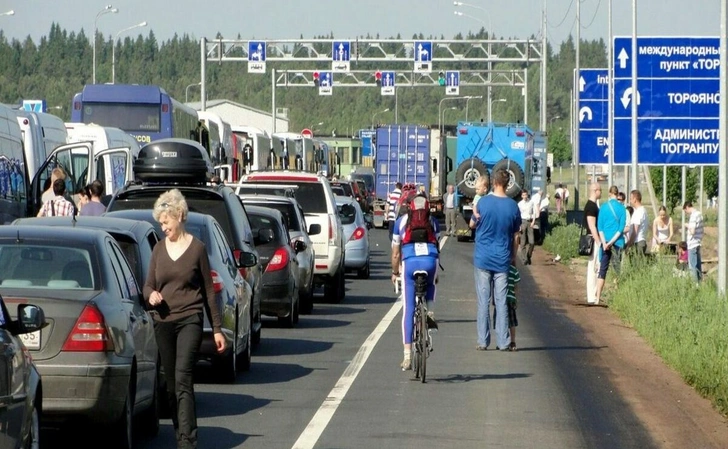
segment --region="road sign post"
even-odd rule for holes
[[[460,75],[460,71],[446,71],[445,73],[446,91],[446,95],[457,96],[459,95]]]
[[[248,41],[248,73],[266,73],[266,43],[263,41]]]
[[[351,56],[350,49],[350,41],[334,41],[332,44],[332,72],[337,73],[344,73],[350,71],[350,60]]]
[[[639,37],[637,41],[637,92],[633,90],[631,82],[631,65],[634,57],[630,37],[615,37],[614,42],[614,99],[613,103],[615,160],[631,159],[632,131],[632,104],[637,103],[637,123],[638,163],[650,165],[717,165],[719,152],[719,109],[720,105],[719,58],[719,39],[712,37]]]

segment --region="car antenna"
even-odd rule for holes
[[[17,234],[16,241],[16,243],[22,243],[23,240],[21,239],[19,230],[20,229],[16,230]]]

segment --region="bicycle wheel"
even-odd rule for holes
[[[412,355],[412,366],[415,378],[419,379],[421,374],[420,369],[420,361],[424,355],[421,348],[420,343],[420,337],[421,333],[420,328],[420,319],[419,321],[420,308],[416,307],[414,320],[413,327],[413,336],[412,343],[413,349],[411,353]]]
[[[419,326],[418,345],[420,349],[419,364],[420,362],[420,378],[422,383],[426,383],[426,374],[427,352],[429,349],[427,346],[427,315],[424,309],[424,298],[420,298],[421,301],[418,307],[420,312],[419,315]]]

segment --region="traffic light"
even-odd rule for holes
[[[376,71],[374,75],[376,83],[378,87],[381,87],[382,83],[382,75],[381,71]]]
[[[445,74],[442,70],[438,74],[438,85],[440,86],[444,86],[446,85],[446,81]]]
[[[313,72],[313,81],[315,86],[318,87],[319,87],[320,81],[320,73],[316,71],[317,72]]]

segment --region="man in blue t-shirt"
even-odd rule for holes
[[[521,216],[516,202],[505,194],[510,175],[503,169],[494,172],[491,178],[493,182],[493,193],[482,198],[476,206],[477,210],[470,222],[470,227],[475,229],[474,269],[477,300],[477,350],[486,350],[490,343],[490,330],[489,307],[492,287],[495,304],[495,329],[499,350],[510,351],[510,336],[508,322],[507,300],[508,274],[510,265],[515,263],[515,257],[517,249],[516,241],[520,232]]]

